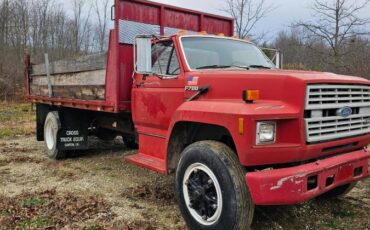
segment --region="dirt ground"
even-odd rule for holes
[[[34,126],[34,115],[27,104],[16,108],[11,112],[0,105],[0,230],[5,229],[86,229],[90,230],[107,229],[141,229],[145,230],[160,229],[187,229],[177,207],[173,192],[174,182],[173,176],[165,177],[130,164],[123,160],[123,155],[135,153],[135,150],[126,149],[120,138],[113,142],[102,142],[93,137],[90,141],[92,150],[71,154],[69,159],[57,162],[48,159],[44,153],[44,144],[36,141],[32,130]],[[358,184],[354,190],[346,196],[337,200],[324,201],[320,200],[314,200],[300,205],[273,207],[257,207],[252,229],[370,229],[370,179]]]

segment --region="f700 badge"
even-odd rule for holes
[[[185,91],[198,91],[199,90],[199,86],[185,86]]]

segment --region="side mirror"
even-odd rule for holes
[[[141,35],[136,37],[135,42],[135,56],[136,56],[135,60],[136,64],[135,65],[136,69],[134,70],[138,73],[145,74],[151,74],[152,72],[152,36],[148,35]]]

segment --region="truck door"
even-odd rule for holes
[[[177,108],[184,102],[184,79],[183,74],[178,57],[178,53],[172,40],[157,42],[152,47],[152,74],[145,76],[141,74],[136,74],[134,77],[134,83],[132,96],[133,100],[132,107],[133,117],[137,130],[139,134],[150,135],[165,138],[172,117]],[[165,76],[161,80],[161,76]]]

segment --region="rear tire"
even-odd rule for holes
[[[357,183],[355,182],[353,183],[351,183],[340,186],[333,189],[325,193],[320,196],[319,197],[319,198],[328,199],[332,199],[339,198],[347,194],[355,187]]]
[[[254,207],[250,194],[245,181],[245,172],[241,166],[235,153],[225,144],[214,141],[200,141],[189,146],[183,151],[176,173],[176,196],[180,210],[187,224],[190,229],[200,229],[209,230],[214,229],[219,230],[226,229],[230,230],[249,229],[253,219]]]
[[[55,160],[59,160],[63,159],[67,156],[66,155],[65,151],[60,151],[62,150],[58,149],[57,142],[57,135],[60,129],[61,129],[61,125],[59,117],[58,112],[54,111],[50,112],[49,112],[45,120],[44,127],[44,139],[46,148],[46,152],[48,157]]]

